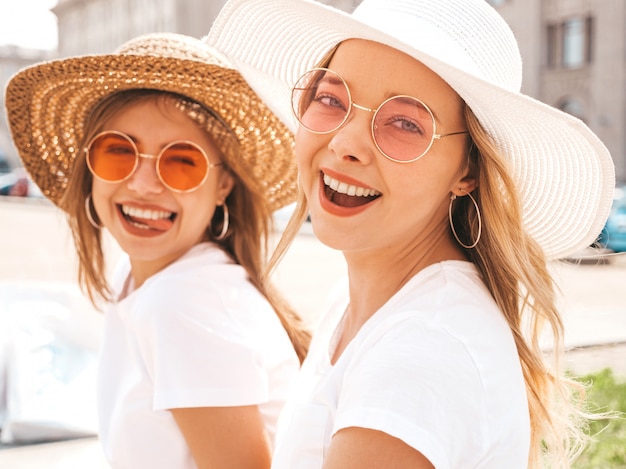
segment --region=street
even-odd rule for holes
[[[559,301],[563,311],[566,334],[566,347],[572,349],[567,355],[567,366],[577,373],[585,373],[611,366],[616,375],[626,376],[626,255],[620,255],[603,262],[586,259],[578,264],[567,262],[552,263],[552,268],[562,291]],[[76,257],[71,238],[62,212],[42,199],[11,199],[0,200],[0,219],[4,220],[0,240],[0,284],[26,283],[37,289],[37,282],[63,285],[76,283]],[[310,226],[305,226],[275,274],[276,283],[293,305],[310,324],[315,324],[319,313],[324,310],[325,295],[338,279],[346,275],[342,255],[322,245],[310,232]],[[97,439],[86,439],[0,450],[0,466],[15,469],[59,469],[106,468]],[[105,244],[107,255],[112,259],[119,255],[119,249],[108,237]]]
[[[2,262],[0,281],[19,282],[76,282],[76,255],[63,213],[46,200],[11,198],[12,200],[0,200],[0,219],[5,220],[0,237],[0,258]],[[612,256],[605,262],[595,259],[586,259],[578,265],[571,262],[556,262],[551,265],[562,292],[560,299],[566,325],[566,344],[568,348],[626,341],[626,254]],[[305,226],[275,273],[274,281],[303,317],[314,325],[320,312],[324,310],[326,294],[338,280],[344,276],[346,271],[341,254],[323,245],[312,235],[310,226]],[[107,266],[112,269],[120,250],[110,238],[105,236],[105,250],[111,261]]]

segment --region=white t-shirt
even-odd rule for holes
[[[337,329],[348,302],[347,297],[334,302],[330,312],[320,324],[296,384],[279,421],[273,469],[320,469],[333,435],[342,428],[359,427],[378,430],[400,439],[426,456],[437,469],[479,468],[484,469],[519,469],[527,467],[530,435],[529,411],[522,372],[511,331],[473,265],[467,262],[449,261],[427,267],[413,278],[365,323],[333,366],[330,361]]]
[[[258,405],[271,438],[288,390],[299,367],[297,356],[278,317],[267,301],[248,280],[244,269],[230,260],[226,254],[214,245],[204,243],[196,246],[178,260],[150,278],[139,288],[106,311],[104,340],[100,359],[98,389],[99,433],[105,455],[113,468],[187,469],[196,467],[184,438],[168,408]],[[129,263],[125,259],[114,282],[116,289],[121,288],[130,271]]]

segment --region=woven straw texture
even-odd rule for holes
[[[222,54],[198,40],[177,34],[150,34],[127,42],[113,54],[76,57],[39,64],[23,70],[11,79],[6,89],[6,106],[11,133],[24,165],[32,178],[46,196],[57,205],[61,200],[76,159],[84,156],[83,149],[78,148],[83,136],[84,123],[93,106],[107,96],[122,90],[144,88],[174,92],[188,97],[213,110],[233,132],[240,148],[240,158],[226,162],[232,167],[252,174],[273,211],[294,201],[296,193],[296,168],[293,153],[293,134],[260,99]]]

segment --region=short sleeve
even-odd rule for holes
[[[397,323],[381,335],[372,334],[373,339],[364,341],[353,355],[357,358],[347,367],[336,415],[333,433],[341,429],[354,426],[378,430],[400,439],[423,454],[439,469],[456,467],[454,461],[464,461],[468,467],[473,467],[471,456],[483,454],[485,442],[484,417],[485,409],[483,387],[476,367],[462,343],[436,326],[411,318]],[[467,427],[475,429],[467,433]]]
[[[232,406],[262,404],[269,399],[268,377],[262,362],[263,357],[254,347],[249,337],[252,332],[245,329],[245,322],[237,319],[242,315],[254,314],[255,302],[265,301],[260,295],[253,296],[246,302],[229,302],[229,298],[236,298],[242,294],[235,285],[225,282],[218,285],[202,280],[170,277],[166,288],[159,284],[151,285],[151,291],[144,295],[145,301],[137,305],[137,313],[134,325],[145,364],[154,386],[154,399],[153,406],[155,410],[186,407]]]

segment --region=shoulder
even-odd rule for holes
[[[212,243],[199,243],[171,264],[149,279],[149,283],[157,281],[177,281],[177,279],[183,279],[186,281],[196,276],[200,276],[204,279],[211,279],[215,281],[221,280],[226,281],[245,279],[246,277],[245,269],[240,265],[234,262],[232,258],[220,248]]]
[[[201,243],[170,265],[147,280],[144,285],[146,294],[151,296],[171,298],[171,293],[175,292],[173,299],[183,302],[203,300],[216,296],[223,298],[230,296],[236,298],[244,292],[253,297],[261,296],[249,280],[246,271],[241,265],[237,264],[222,250],[210,243]],[[231,294],[234,290],[238,294]]]
[[[477,459],[492,445],[498,445],[496,429],[513,433],[527,430],[527,413],[525,389],[521,367],[511,330],[474,269],[470,266],[444,266],[435,268],[412,280],[400,294],[377,312],[370,323],[366,323],[336,364],[335,372],[340,376],[341,395],[334,431],[352,426],[377,429],[401,439],[413,447],[432,457],[432,461],[461,461],[471,452]]]
[[[483,306],[496,305],[483,280],[481,275],[472,263],[460,261],[447,261],[432,265],[420,272],[411,279],[399,293],[395,301],[399,306],[405,304],[437,305],[439,307],[456,304],[460,302]]]
[[[519,359],[512,332],[504,317],[473,267],[467,263],[443,263],[415,278],[400,292],[378,311],[361,329],[340,360],[345,359],[344,368],[346,381],[356,394],[369,393],[375,386],[382,393],[395,392],[406,397],[405,403],[417,400],[432,403],[451,400],[463,405],[472,402],[472,408],[480,413],[486,408],[486,401],[503,389],[523,390],[523,381]]]
[[[231,260],[224,252],[209,243],[199,245],[172,264],[150,278],[124,301],[128,304],[122,306],[132,315],[134,321],[157,323],[162,327],[184,323],[210,326],[220,330],[227,329],[241,332],[255,321],[252,312],[262,316],[265,320],[274,321],[275,314],[266,298],[249,281],[245,269]]]
[[[513,337],[509,326],[502,312],[484,283],[482,277],[472,263],[451,261],[436,264],[426,269],[409,281],[406,286],[377,313],[382,326],[389,326],[401,321],[406,322],[401,327],[416,334],[420,331],[434,336],[436,330],[442,335],[440,338],[467,344],[470,350],[473,344],[480,345],[483,341],[490,342],[495,346],[504,345],[510,346],[513,342]]]

